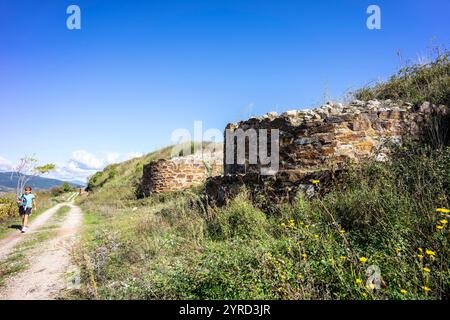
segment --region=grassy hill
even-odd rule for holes
[[[307,200],[299,193],[294,203],[269,204],[263,192],[257,201],[250,201],[245,190],[234,200],[223,208],[208,207],[203,201],[204,195],[202,188],[141,199],[135,197],[132,187],[139,179],[143,163],[161,157],[168,157],[168,148],[125,163],[109,167],[90,180],[92,194],[79,200],[86,214],[86,230],[75,256],[82,269],[84,288],[72,293],[74,298],[103,299],[397,299],[450,299],[450,147],[425,140],[420,142],[405,142],[403,146],[393,149],[390,159],[383,163],[372,161],[349,168],[347,174],[326,193]],[[405,75],[403,71],[388,81],[355,93],[361,98],[393,97],[408,101],[411,97],[432,98],[435,103],[446,102],[448,91],[439,84],[450,79],[449,62],[445,54],[429,65],[413,66]]]
[[[122,163],[109,165],[102,171],[96,173],[89,179],[87,189],[90,191],[95,191],[101,188],[131,188],[137,184],[142,176],[143,166],[154,160],[170,158],[172,147],[170,146],[143,156],[126,161]]]
[[[169,146],[147,154],[121,163],[108,166],[102,171],[98,172],[91,177],[88,182],[87,189],[89,191],[94,191],[95,196],[99,196],[110,193],[120,193],[120,200],[125,200],[134,199],[136,196],[136,192],[141,180],[143,172],[143,166],[155,160],[164,159],[170,159],[173,147],[174,146]],[[210,146],[211,142],[203,142],[203,148]],[[193,153],[193,144],[189,142]]]

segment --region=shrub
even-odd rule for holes
[[[15,196],[10,194],[6,194],[4,195],[0,195],[0,222],[1,222],[12,216],[18,212],[17,205],[15,201]]]
[[[215,212],[215,217],[210,224],[209,229],[213,238],[222,239],[238,238],[247,239],[262,239],[267,237],[268,223],[265,213],[258,209],[252,204],[245,191],[237,197],[226,207]]]

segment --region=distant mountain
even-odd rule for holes
[[[60,180],[56,179],[52,179],[41,177],[31,177],[30,181],[26,184],[37,190],[48,190],[54,187],[60,186],[67,181]],[[17,183],[17,176],[12,176],[11,172],[0,172],[0,192],[10,192],[15,190]],[[83,188],[86,186],[82,183],[67,182],[72,186],[78,188]]]
[[[14,189],[3,186],[0,185],[0,193],[6,193],[14,191]]]

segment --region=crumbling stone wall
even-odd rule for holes
[[[186,157],[180,157],[169,160],[160,160],[151,162],[143,168],[143,174],[141,187],[143,193],[147,196],[152,193],[159,193],[183,190],[188,189],[194,186],[204,183],[209,176],[221,175],[223,170],[222,168],[222,164],[214,161],[203,161],[197,157],[188,156]]]
[[[313,110],[297,110],[285,112],[279,116],[275,113],[270,113],[258,118],[254,118],[234,124],[230,124],[225,128],[233,131],[239,129],[247,130],[252,129],[267,129],[269,133],[271,129],[280,129],[279,153],[280,159],[279,171],[294,170],[300,170],[306,173],[331,168],[339,168],[349,160],[359,161],[374,155],[383,158],[387,141],[401,142],[403,133],[413,137],[418,131],[418,125],[423,119],[424,115],[431,112],[432,108],[437,109],[448,110],[444,107],[432,106],[426,102],[416,111],[410,103],[396,103],[388,101],[355,101],[347,105],[330,103]],[[262,172],[260,163],[250,165],[247,155],[245,165],[231,164],[226,164],[224,168],[224,174],[240,174],[254,172]],[[224,154],[226,154],[227,143],[225,134]],[[267,149],[270,150],[270,136],[268,136]],[[236,145],[234,149],[235,159],[237,158],[237,150]]]
[[[264,190],[273,195],[273,199],[292,199],[299,190],[310,190],[311,180],[318,179],[323,183],[335,177],[344,167],[349,160],[357,162],[370,157],[375,157],[382,162],[386,159],[388,151],[386,141],[400,142],[404,135],[415,138],[421,133],[420,128],[430,114],[449,114],[449,109],[444,106],[435,106],[425,102],[418,108],[406,103],[388,101],[355,101],[349,104],[329,103],[313,110],[299,110],[289,111],[282,114],[270,113],[258,118],[254,118],[234,124],[227,125],[226,129],[234,131],[240,129],[244,130],[255,129],[279,130],[279,171],[273,176],[261,175],[261,163],[250,164],[248,154],[248,146],[246,147],[245,164],[224,164],[224,177],[217,177],[208,180],[206,187],[211,202],[223,204],[228,197],[232,197],[242,186],[246,186],[256,194]],[[224,158],[225,163],[227,149],[227,136],[225,133]],[[271,149],[270,133],[267,135],[267,150]],[[237,146],[234,140],[234,156],[237,160]]]

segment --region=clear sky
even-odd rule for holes
[[[339,98],[347,91],[389,76],[399,68],[398,50],[406,58],[416,59],[426,54],[428,47],[433,44],[448,45],[450,41],[450,0],[371,0],[290,1],[248,0],[181,0],[138,1],[134,0],[0,0],[0,170],[7,170],[23,154],[34,154],[43,162],[57,163],[62,169],[53,175],[69,179],[80,179],[105,165],[170,144],[171,133],[178,128],[193,130],[193,121],[202,120],[204,128],[223,129],[227,123],[272,111],[283,111],[314,106],[323,101],[325,96]],[[371,3],[381,7],[382,30],[369,30],[366,26],[367,8]],[[81,7],[81,30],[68,30],[66,26],[66,9],[71,3]]]

